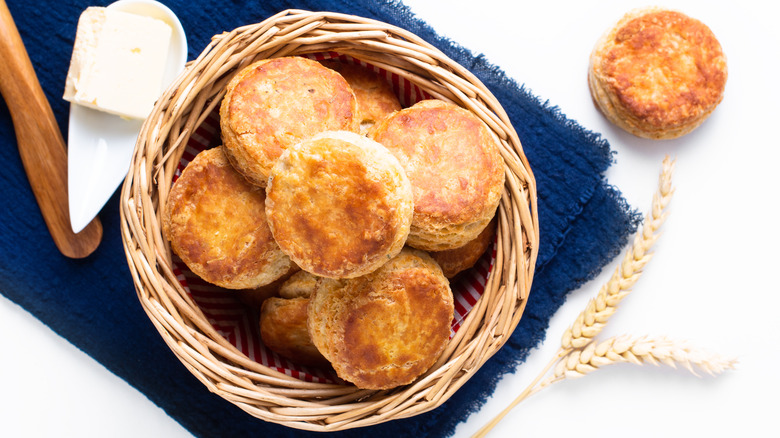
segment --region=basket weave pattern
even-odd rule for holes
[[[414,34],[379,21],[344,14],[286,10],[258,24],[246,26],[216,36],[196,60],[192,61],[158,101],[140,133],[128,175],[121,193],[122,239],[140,303],[170,349],[207,388],[257,418],[300,429],[319,431],[343,430],[416,415],[441,405],[506,342],[523,314],[530,289],[539,240],[535,182],[517,135],[501,105],[476,77]],[[349,384],[312,382],[293,377],[250,359],[216,330],[178,279],[173,255],[161,232],[161,212],[190,138],[219,106],[227,83],[239,69],[263,58],[333,52],[353,57],[409,81],[431,97],[453,102],[472,111],[487,124],[498,140],[506,166],[506,186],[498,211],[499,223],[494,266],[483,293],[460,326],[436,365],[410,385],[384,391],[361,390]]]

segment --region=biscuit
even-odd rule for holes
[[[266,212],[273,235],[281,248],[303,270],[319,276],[334,278],[356,277],[373,271],[399,252],[406,241],[413,213],[412,189],[409,180],[397,159],[378,143],[353,132],[326,132],[288,148],[277,161],[272,169],[266,190]]]
[[[320,132],[331,130],[359,130],[357,119],[357,103],[353,92],[342,76],[314,61],[299,57],[284,57],[258,61],[243,69],[230,80],[220,107],[220,123],[222,138],[228,158],[237,170],[253,183],[264,187],[271,168],[275,160],[286,148]]]
[[[706,25],[679,12],[654,7],[635,10],[622,17],[616,25],[602,36],[591,53],[588,74],[589,88],[595,104],[610,122],[639,137],[654,139],[670,139],[682,136],[700,125],[722,100],[727,78],[726,58],[717,39]]]
[[[459,273],[473,267],[476,263],[485,253],[490,246],[495,240],[497,224],[497,219],[494,218],[477,237],[463,246],[449,250],[434,252],[430,252],[431,257],[438,263],[446,278],[453,278]]]
[[[236,290],[236,296],[240,302],[254,312],[259,311],[264,301],[269,298],[278,296],[279,288],[285,279],[283,277],[265,285],[257,288]]]
[[[387,389],[410,383],[427,371],[441,355],[449,340],[454,309],[454,299],[448,282],[433,259],[422,251],[406,248],[402,252],[370,275],[352,279],[322,279],[310,300],[308,311],[308,330],[314,344],[333,367],[339,377],[365,389]]]
[[[476,238],[494,216],[503,191],[505,166],[497,141],[483,121],[470,112],[451,103],[435,100],[424,100],[410,107],[397,112],[380,122],[373,128],[371,136],[390,150],[399,160],[409,176],[414,192],[414,215],[407,244],[416,248],[431,251],[440,251],[459,247]]]
[[[272,282],[268,284],[251,289],[246,289],[236,290],[236,295],[240,302],[254,311],[259,311],[263,302],[267,299],[273,297],[277,297],[281,295],[281,287],[290,279],[292,275],[298,272],[302,272],[296,265],[292,264],[291,269],[280,277]]]
[[[358,106],[358,118],[360,125],[360,132],[365,134],[379,121],[402,108],[398,98],[389,83],[372,70],[357,64],[350,64],[332,60],[322,61],[323,65],[336,71],[343,76],[354,92]]]
[[[292,267],[291,261],[281,250],[274,240],[266,220],[264,191],[246,181],[228,162],[221,147],[202,151],[192,160],[172,186],[163,214],[162,229],[173,250],[193,272],[207,282],[229,289],[250,289],[269,284],[289,271]]]
[[[265,346],[276,353],[300,365],[320,367],[328,366],[329,364],[312,342],[308,332],[307,325],[309,298],[297,298],[287,299],[274,297],[264,300],[260,314],[260,335]]]
[[[309,298],[316,287],[319,277],[302,270],[297,272],[287,279],[281,286],[278,291],[280,298]]]

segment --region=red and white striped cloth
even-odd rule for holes
[[[256,315],[240,301],[234,291],[221,288],[206,282],[190,271],[180,259],[174,258],[175,272],[180,283],[195,301],[216,331],[250,359],[290,376],[309,382],[332,383],[335,377],[323,370],[301,366],[291,362],[269,350],[262,344]],[[460,274],[450,281],[455,301],[455,309],[451,327],[452,335],[460,328],[466,316],[483,293],[488,276],[494,266],[496,253],[494,244],[481,258],[474,267]],[[429,97],[418,87],[405,79],[369,64],[345,55],[330,52],[307,56],[315,60],[337,59],[342,62],[359,64],[376,72],[391,83],[404,108]],[[176,172],[174,180],[199,152],[221,144],[218,112],[216,109],[190,137]]]

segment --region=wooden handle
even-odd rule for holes
[[[50,233],[57,247],[66,257],[83,258],[95,251],[102,238],[102,226],[97,217],[78,234],[73,233],[70,222],[67,189],[67,158],[64,140],[49,105],[9,10],[4,0],[0,0],[0,82],[0,90],[8,106],[14,125],[21,159],[32,189]]]

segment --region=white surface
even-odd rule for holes
[[[584,81],[588,55],[596,38],[627,10],[647,3],[638,1],[607,1],[525,2],[481,0],[477,11],[473,1],[406,1],[437,30],[486,58],[587,128],[604,134],[618,155],[607,177],[638,210],[647,211],[665,153],[678,160],[673,182],[677,190],[655,256],[629,297],[625,299],[603,334],[668,335],[721,354],[739,357],[738,369],[716,378],[695,376],[663,367],[609,366],[581,379],[554,384],[517,406],[490,436],[702,436],[765,436],[775,429],[776,394],[780,386],[780,378],[774,367],[780,360],[776,336],[779,329],[780,288],[772,273],[778,264],[777,179],[772,175],[780,156],[776,132],[780,92],[774,79],[780,69],[780,31],[775,27],[778,5],[757,1],[727,2],[687,1],[663,2],[707,23],[720,39],[730,63],[725,99],[709,120],[695,132],[675,141],[639,140],[609,125],[593,106]],[[190,436],[147,399],[4,298],[0,302],[0,372],[6,381],[0,394],[0,420],[4,436],[125,437],[151,436],[182,437]],[[484,408],[457,429],[456,437],[467,437],[502,410],[531,380],[555,353],[562,333],[611,273],[613,264],[601,276],[573,294],[552,320],[546,341],[515,374],[506,376]]]
[[[128,172],[136,140],[143,124],[142,120],[125,118],[74,103],[70,107],[68,141],[68,177],[69,211],[72,229],[77,233],[89,224],[100,211],[122,182]],[[151,0],[120,0],[109,5],[108,8],[159,19],[169,25],[172,29],[161,87],[165,90],[183,70],[187,57],[187,40],[183,29],[176,15],[167,7],[161,3]]]

